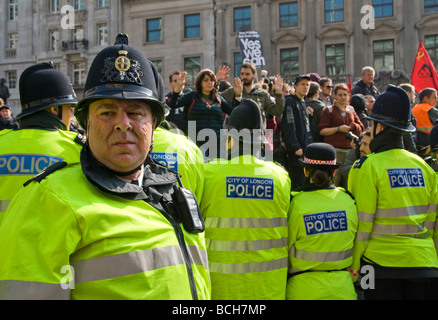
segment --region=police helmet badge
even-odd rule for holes
[[[135,83],[138,85],[143,85],[141,78],[143,75],[140,64],[138,61],[128,58],[128,50],[119,50],[118,52],[119,56],[117,58],[111,57],[106,58],[104,62],[104,66],[102,70],[103,76],[100,80],[102,82],[128,82]]]

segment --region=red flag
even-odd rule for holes
[[[353,88],[351,76],[349,76],[349,87],[350,93],[353,89]]]
[[[431,59],[423,45],[422,41],[420,41],[420,45],[418,50],[411,77],[411,83],[415,88],[417,92],[421,92],[424,88],[434,88],[438,91],[438,77],[436,69]]]

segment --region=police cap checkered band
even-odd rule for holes
[[[318,165],[333,165],[333,166],[337,165],[336,159],[331,161],[325,160],[317,160],[309,159],[305,157],[304,158],[304,162],[305,164]]]

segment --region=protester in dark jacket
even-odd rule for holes
[[[287,154],[287,170],[291,179],[292,189],[296,189],[300,187],[304,184],[306,179],[299,161],[304,154],[304,150],[308,144],[312,143],[313,139],[311,133],[309,117],[304,99],[307,94],[308,94],[310,77],[306,75],[297,77],[294,84],[296,94],[292,95],[286,96],[285,108],[282,118],[282,138]]]
[[[222,155],[221,142],[221,135],[220,131],[223,127],[224,113],[230,114],[233,109],[232,105],[219,95],[217,93],[217,88],[216,77],[213,71],[206,69],[199,72],[195,81],[195,90],[180,96],[181,89],[187,81],[187,72],[181,72],[181,75],[177,78],[177,82],[168,105],[172,109],[184,107],[184,113],[187,124],[184,133],[199,146],[204,153],[205,158],[217,158]],[[207,135],[199,135],[200,131],[204,129],[214,130],[215,136],[210,135],[204,131]]]
[[[321,114],[325,107],[325,104],[319,99],[319,95],[321,91],[320,86],[317,82],[310,82],[310,88],[308,94],[306,98],[306,102],[307,110],[310,116],[310,124],[313,140],[315,142],[322,142],[323,138],[320,134],[318,128],[319,123]]]
[[[377,97],[380,93],[376,86],[374,85],[375,71],[372,67],[367,66],[362,69],[362,80],[359,81],[356,85],[351,92],[351,95],[359,94],[363,94],[364,96],[368,95],[372,95],[374,98],[378,98]]]
[[[364,95],[360,94],[356,94],[352,96],[350,100],[350,104],[354,109],[356,113],[361,121],[364,127],[366,130],[369,126],[367,118],[366,109],[366,100]]]

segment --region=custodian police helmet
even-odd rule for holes
[[[235,130],[229,130],[228,135],[232,137],[245,143],[261,143],[265,144],[268,143],[263,131],[263,121],[260,109],[256,102],[251,99],[242,99],[239,105],[235,107],[230,115],[228,129],[237,129]],[[251,134],[250,135],[246,135],[241,131],[245,129],[249,130]]]
[[[50,107],[68,104],[75,105],[77,102],[76,95],[69,80],[66,75],[54,68],[53,61],[35,64],[24,70],[20,77],[19,84],[20,101],[22,108],[22,112],[15,118],[19,119],[34,113]]]
[[[141,51],[129,45],[128,35],[124,34],[119,34],[116,38],[115,44],[104,49],[97,54],[90,67],[87,78],[84,90],[84,97],[76,106],[75,111],[75,115],[80,125],[85,129],[89,104],[96,100],[107,98],[129,100],[142,100],[148,103],[157,121],[156,126],[160,124],[164,118],[165,108],[162,102],[164,99],[164,82],[154,65],[143,55]]]
[[[417,129],[411,124],[411,106],[410,99],[406,91],[393,85],[388,85],[387,90],[378,96],[368,117],[368,119],[376,121],[388,126],[404,132],[413,132]]]

